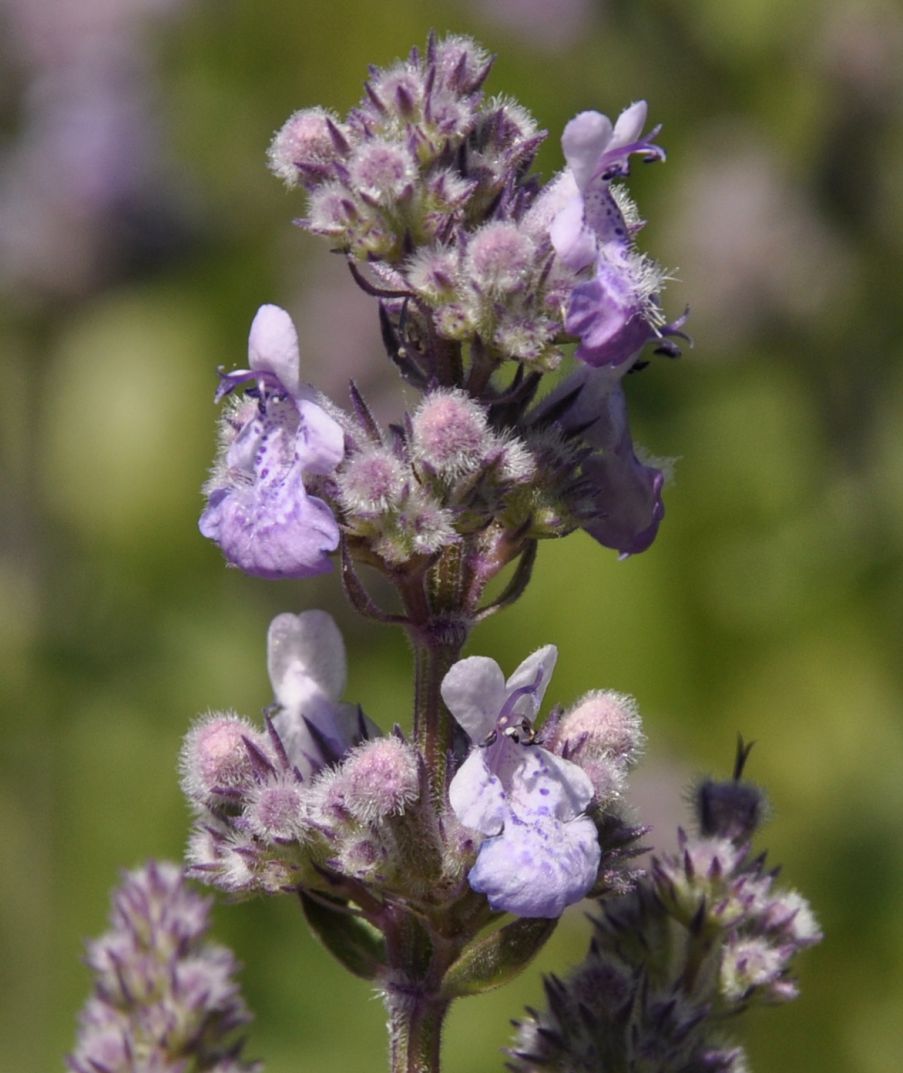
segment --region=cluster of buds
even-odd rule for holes
[[[739,779],[748,751],[741,743],[733,780],[705,780],[695,794],[697,833],[679,832],[679,851],[653,859],[650,871],[627,896],[605,902],[586,961],[565,981],[553,977],[546,980],[547,1012],[532,1011],[520,1025],[511,1068],[521,1073],[550,1070],[572,1073],[605,1073],[626,1068],[661,1073],[743,1073],[747,1069],[743,1049],[728,1041],[724,1029],[738,1013],[756,1003],[782,1003],[797,997],[797,986],[790,974],[793,957],[822,938],[807,901],[794,891],[774,888],[775,871],[766,871],[763,855],[752,856],[750,840],[765,814],[765,799],[758,788]]]
[[[374,292],[384,296],[387,318],[403,328],[406,373],[415,380],[441,373],[429,344],[432,337],[470,345],[475,378],[481,379],[506,358],[543,372],[558,366],[568,335],[581,337],[579,357],[593,365],[619,365],[631,359],[646,341],[669,331],[656,302],[664,273],[634,249],[634,237],[642,224],[630,200],[612,181],[627,174],[629,156],[664,159],[652,133],[644,136],[645,104],[633,104],[614,126],[598,112],[581,113],[565,130],[564,146],[569,168],[544,188],[528,169],[545,135],[526,111],[512,100],[483,97],[481,88],[492,66],[486,53],[470,39],[454,36],[429,44],[387,70],[373,70],[363,100],[343,121],[319,107],[296,112],[276,135],[270,149],[270,168],[291,186],[302,185],[309,195],[308,215],[301,226],[329,239],[352,259],[374,265]]]
[[[197,816],[188,851],[191,874],[232,894],[295,892],[300,888],[332,892],[342,881],[367,883],[376,891],[397,890],[403,878],[411,880],[410,860],[417,860],[424,887],[437,880],[438,853],[423,853],[430,821],[424,814],[422,760],[398,730],[384,737],[358,707],[340,701],[346,678],[345,648],[340,632],[328,613],[314,610],[297,615],[286,613],[274,618],[268,633],[268,665],[275,697],[262,730],[235,713],[212,713],[200,719],[186,736],[181,757],[182,787]]]
[[[210,903],[188,887],[178,866],[168,862],[154,862],[127,874],[112,897],[111,930],[88,944],[87,962],[95,977],[94,992],[82,1012],[76,1048],[67,1060],[71,1073],[132,1073],[136,1070],[170,1073],[260,1073],[261,1065],[243,1060],[241,1040],[235,1035],[251,1020],[234,979],[238,966],[229,950],[206,941]]]
[[[197,816],[188,851],[190,874],[233,895],[297,892],[366,901],[372,907],[399,899],[425,913],[447,913],[473,891],[486,895],[489,909],[527,917],[558,918],[565,906],[589,894],[628,889],[632,876],[623,865],[639,832],[621,823],[618,806],[625,778],[642,738],[632,699],[611,693],[591,693],[568,711],[556,710],[541,731],[533,726],[558,653],[551,644],[530,655],[506,681],[496,662],[482,656],[457,661],[444,677],[441,688],[446,705],[472,743],[449,786],[448,805],[434,806],[422,756],[397,726],[386,736],[356,707],[338,701],[345,685],[345,650],[339,630],[327,612],[277,615],[268,630],[268,664],[275,697],[262,730],[234,713],[212,713],[200,719],[186,736],[182,752],[182,787]]]

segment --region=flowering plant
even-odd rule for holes
[[[268,665],[274,700],[259,725],[232,712],[211,712],[189,730],[181,755],[182,786],[195,816],[187,853],[188,875],[237,898],[260,893],[297,898],[313,931],[348,970],[377,984],[388,1008],[392,1073],[438,1070],[442,1024],[452,1000],[497,987],[530,964],[569,904],[597,899],[596,933],[586,959],[567,980],[548,981],[549,1011],[529,1013],[510,1052],[516,1070],[741,1071],[745,1060],[721,1026],[753,1002],[792,999],[791,959],[820,935],[803,898],[778,889],[749,845],[765,814],[762,793],[741,779],[748,750],[741,745],[732,779],[702,782],[695,797],[695,833],[681,833],[681,852],[635,867],[642,829],[623,816],[623,792],[644,740],[632,699],[599,689],[541,718],[558,650],[547,643],[508,675],[488,656],[461,656],[473,626],[517,600],[531,579],[539,541],[582,530],[624,558],[650,548],[663,518],[664,469],[643,458],[630,436],[624,381],[647,364],[646,349],[674,358],[684,317],[668,321],[659,300],[666,273],[636,247],[642,222],[624,187],[632,159],[665,160],[641,101],[612,121],[595,111],[578,114],[563,131],[564,170],[545,186],[529,169],[544,135],[517,102],[482,94],[491,59],[472,40],[452,35],[369,77],[363,101],[343,119],[320,107],[296,112],[273,139],[269,166],[289,185],[307,192],[305,230],[327,238],[376,307],[385,348],[398,373],[422,397],[398,423],[382,427],[353,382],[345,409],[302,380],[298,334],[287,311],[264,304],[251,323],[247,369],[221,373],[222,435],[199,526],[235,568],[268,579],[308,578],[338,566],[345,593],[362,616],[405,629],[415,657],[413,721],[384,732],[344,696],[347,657],[338,627],[323,610],[280,614],[268,629]],[[70,1065],[76,1071],[249,1069],[233,1034],[248,1018],[228,977],[233,963],[217,951],[197,952],[205,909],[168,865],[129,875],[115,902],[114,931],[91,949],[98,981]],[[397,593],[396,607],[379,606],[367,574],[380,574]],[[493,598],[487,588],[507,567],[510,577]]]

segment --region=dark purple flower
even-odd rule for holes
[[[646,550],[654,540],[664,513],[662,494],[664,475],[661,469],[643,462],[637,457],[630,431],[626,399],[622,384],[623,369],[583,367],[562,382],[535,411],[535,420],[541,422],[570,398],[563,412],[557,414],[555,422],[567,438],[575,437],[589,449],[582,463],[579,491],[571,505],[582,526],[594,539],[626,556]]]
[[[328,554],[338,546],[339,530],[329,505],[307,492],[306,482],[311,476],[331,474],[345,454],[342,429],[315,400],[312,390],[300,382],[297,332],[288,314],[277,306],[265,305],[257,312],[249,337],[250,368],[223,376],[218,398],[230,393],[243,382],[256,378],[257,386],[226,415],[224,439],[218,463],[205,488],[209,500],[198,524],[203,535],[217,542],[228,562],[253,575],[268,578],[303,578],[329,570]]]
[[[492,908],[526,917],[558,918],[566,906],[584,897],[596,880],[601,854],[595,825],[583,814],[594,794],[589,777],[576,765],[533,743],[532,721],[538,711],[557,656],[557,649],[549,644],[525,659],[507,682],[496,662],[486,657],[472,657],[455,663],[443,680],[441,690],[446,705],[473,742],[473,750],[454,776],[449,789],[450,805],[461,823],[485,836],[468,878],[471,888],[486,895]]]
[[[592,511],[583,518],[583,528],[597,541],[626,555],[642,552],[653,542],[664,514],[662,495],[664,475],[661,470],[640,461],[635,453],[629,427],[626,398],[619,381],[611,383],[600,392],[602,377],[591,371],[585,393],[598,399],[598,418],[584,433],[584,440],[597,449],[583,464],[583,472],[592,487]]]

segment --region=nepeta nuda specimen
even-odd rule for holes
[[[531,578],[539,541],[581,529],[625,558],[650,547],[663,517],[663,470],[641,460],[630,433],[623,378],[647,365],[646,346],[674,358],[681,319],[667,323],[659,297],[666,274],[635,247],[641,219],[622,187],[632,158],[664,160],[640,101],[615,121],[584,111],[567,125],[562,142],[567,167],[546,186],[529,169],[544,135],[519,103],[482,95],[490,58],[468,38],[452,36],[384,70],[372,70],[361,103],[343,119],[319,106],[294,113],[272,141],[269,166],[287,185],[306,191],[305,229],[326,239],[370,296],[388,358],[420,401],[383,428],[353,382],[346,409],[300,380],[298,335],[287,311],[265,304],[252,322],[248,369],[222,374],[218,398],[227,396],[222,441],[200,526],[234,566],[261,578],[305,578],[338,565],[345,594],[362,616],[404,628],[414,653],[413,719],[384,732],[344,697],[346,661],[342,638],[330,615],[314,610],[278,615],[268,630],[268,666],[274,696],[260,725],[231,712],[207,714],[188,734],[182,753],[182,785],[195,816],[188,852],[189,874],[232,895],[288,894],[299,899],[310,926],[347,969],[376,983],[388,1007],[392,1073],[438,1070],[441,1028],[451,1001],[498,986],[525,967],[551,933],[565,907],[587,896],[599,899],[616,958],[603,959],[597,939],[581,972],[594,983],[600,1012],[589,1014],[578,983],[571,1011],[554,982],[550,1018],[533,1017],[514,1054],[526,1066],[606,1071],[736,1069],[698,1027],[718,1013],[707,990],[673,994],[682,964],[658,966],[654,938],[665,916],[706,939],[706,954],[734,1008],[751,994],[789,998],[785,969],[792,954],[818,935],[801,898],[778,899],[745,845],[762,812],[756,791],[700,790],[702,835],[675,861],[661,857],[647,878],[629,865],[643,830],[623,821],[620,801],[644,740],[635,703],[621,694],[598,690],[540,719],[558,649],[547,643],[507,676],[488,656],[461,656],[472,627],[517,600]],[[376,571],[398,594],[393,607],[380,607],[366,584]],[[509,580],[491,600],[486,587],[508,566]],[[574,368],[549,389],[547,377],[565,361]],[[638,1038],[646,1065],[633,1065]]]

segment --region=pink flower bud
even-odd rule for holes
[[[368,742],[350,755],[340,770],[332,790],[341,794],[348,812],[358,821],[367,823],[378,822],[394,815],[400,815],[418,798],[420,790],[418,754],[411,746],[394,737],[385,737]]]
[[[285,778],[259,785],[252,794],[244,813],[250,831],[266,842],[289,842],[303,838],[308,828],[308,802],[302,784],[291,778]]]
[[[330,175],[332,162],[340,156],[344,138],[339,122],[322,108],[316,107],[295,112],[275,135],[268,151],[268,162],[271,171],[289,186],[294,186],[309,180],[318,181]]]
[[[462,476],[478,468],[494,445],[494,438],[489,430],[486,415],[482,408],[461,390],[434,392],[426,396],[412,418],[412,448],[415,459],[430,466],[442,476],[452,477]]]
[[[180,754],[181,783],[184,793],[194,804],[213,807],[240,795],[251,788],[255,782],[252,765],[244,739],[250,739],[265,753],[269,750],[264,740],[248,721],[232,713],[212,713],[197,722],[187,734]]]
[[[359,145],[349,163],[349,171],[352,187],[365,199],[382,204],[389,204],[410,194],[417,176],[417,168],[413,156],[403,145],[381,140],[372,140]]]
[[[338,478],[342,503],[346,510],[356,513],[377,514],[398,508],[406,487],[410,473],[396,456],[384,448],[376,448],[353,455]]]
[[[507,294],[523,287],[531,275],[536,261],[536,250],[532,239],[514,223],[493,222],[484,226],[473,235],[467,247],[466,270],[475,287],[482,293],[497,294]]]
[[[596,691],[587,694],[559,719],[545,743],[546,747],[579,765],[590,776],[597,800],[603,802],[617,797],[621,792],[627,772],[635,761],[643,740],[640,718],[633,698],[613,691]]]

